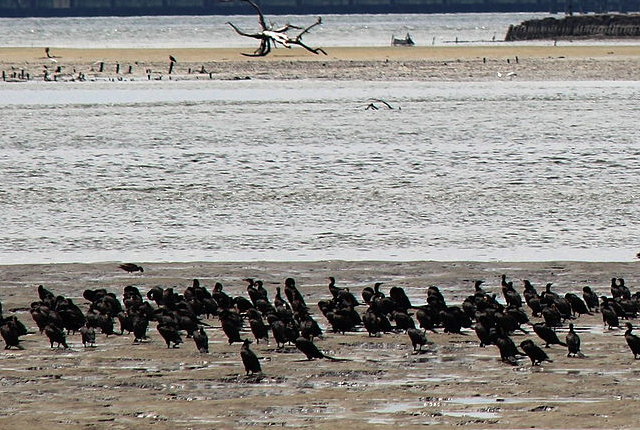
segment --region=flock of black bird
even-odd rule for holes
[[[262,281],[247,278],[247,296],[231,296],[224,292],[222,284],[216,283],[210,292],[196,280],[180,294],[172,288],[153,287],[144,294],[135,286],[125,286],[121,300],[105,289],[85,290],[82,295],[89,305],[86,313],[69,298],[55,294],[41,285],[37,288],[38,300],[31,303],[29,311],[40,332],[46,335],[52,348],[68,348],[67,335],[80,333],[84,347],[96,347],[96,330],[107,336],[133,332],[134,343],[146,342],[150,324],[154,323],[167,348],[176,348],[184,342],[183,337],[192,338],[199,353],[209,353],[209,340],[204,327],[211,327],[204,319],[217,317],[229,344],[241,343],[240,355],[247,375],[262,372],[260,359],[250,348],[251,340],[245,337],[247,324],[256,343],[268,342],[271,336],[279,350],[292,344],[309,359],[345,360],[326,355],[314,344],[314,339],[322,338],[323,330],[313,316],[293,278],[286,278],[283,289],[277,287],[271,301]],[[610,287],[611,297],[599,296],[588,287],[583,288],[582,297],[570,292],[562,296],[554,292],[550,282],[540,294],[528,280],[524,280],[522,296],[514,287],[502,274],[501,287],[504,303],[499,302],[496,295],[482,290],[483,281],[475,281],[474,290],[460,305],[449,305],[437,286],[428,287],[425,304],[413,305],[402,287],[391,287],[386,295],[381,290],[382,282],[363,289],[359,300],[348,288],[338,287],[334,278],[329,276],[329,297],[316,303],[333,334],[365,330],[369,336],[379,336],[384,333],[405,332],[416,354],[424,352],[422,348],[430,343],[425,332],[462,333],[462,329],[474,329],[481,346],[496,345],[503,363],[515,365],[526,355],[534,366],[551,360],[543,348],[530,338],[516,344],[511,337],[516,332],[528,333],[525,327],[530,326],[546,349],[555,344],[565,347],[569,357],[585,357],[581,350],[580,338],[571,321],[565,339],[559,339],[556,329],[584,314],[600,313],[605,327],[611,330],[620,327],[620,320],[635,318],[640,310],[640,293],[632,294],[622,278],[612,278]],[[0,333],[7,349],[14,348],[23,349],[19,338],[29,333],[26,327],[15,315],[4,317],[0,302]],[[640,358],[640,338],[632,333],[633,325],[627,321],[624,337],[635,359]],[[128,272],[143,272],[142,267],[128,262],[119,267]],[[525,306],[543,322],[532,323],[529,319]],[[115,329],[116,320],[119,324],[119,331]]]

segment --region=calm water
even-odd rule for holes
[[[225,22],[230,21],[249,32],[259,30],[256,16],[249,9],[246,16],[195,16],[64,18],[0,18],[0,46],[69,47],[77,48],[130,47],[235,47],[254,46],[256,41],[237,35]],[[418,45],[444,45],[453,43],[457,38],[460,43],[486,44],[503,41],[509,25],[519,23],[527,19],[547,17],[549,14],[519,13],[486,13],[482,14],[421,14],[395,15],[323,15],[323,24],[305,35],[305,41],[314,46],[332,47],[339,46],[388,46],[392,35],[403,37],[408,31]],[[267,20],[275,25],[290,23],[301,25],[311,25],[315,20],[315,16],[274,16],[265,11]],[[594,44],[598,41],[577,41],[573,43]]]
[[[140,261],[205,260],[425,259],[530,260],[542,259],[631,260],[640,249],[640,220],[638,213],[640,149],[638,145],[640,82],[605,82],[555,83],[521,82],[462,83],[392,82],[241,81],[237,82],[175,82],[55,84],[36,83],[0,86],[0,109],[4,129],[0,138],[0,257],[2,262],[134,260]],[[382,97],[402,109],[373,111],[364,109],[370,97]]]

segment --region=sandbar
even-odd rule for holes
[[[300,48],[274,50],[267,57],[246,57],[241,53],[251,53],[253,48],[94,49],[50,48],[51,59],[45,55],[44,47],[0,47],[0,68],[10,82],[30,80],[66,81],[166,79],[319,79],[342,80],[433,80],[437,81],[538,80],[637,80],[640,76],[640,45],[574,45],[566,41],[554,46],[549,43],[537,45],[505,45],[471,46],[467,45],[400,47],[343,47],[327,48],[328,55],[315,55]],[[169,75],[170,55],[177,59]]]

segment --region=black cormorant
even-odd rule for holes
[[[544,351],[531,340],[528,339],[521,342],[520,347],[530,359],[533,366],[538,366],[544,361],[552,362]]]
[[[310,340],[303,337],[298,337],[295,341],[295,345],[301,352],[305,354],[308,360],[312,360],[315,358],[325,358],[333,361],[337,360],[326,355],[318,349],[316,345]]]
[[[258,373],[262,373],[261,366],[259,360],[257,356],[249,347],[251,342],[249,339],[245,339],[241,348],[240,354],[245,369],[246,375]]]
[[[627,322],[626,325],[627,329],[624,336],[627,343],[631,351],[634,355],[634,359],[638,359],[638,355],[640,355],[640,338],[632,333],[633,327],[631,323]]]
[[[209,353],[208,341],[208,337],[203,327],[200,327],[199,330],[193,333],[193,339],[199,352],[202,353]]]
[[[50,342],[51,348],[54,349],[54,343],[56,343],[58,348],[62,346],[64,349],[68,349],[69,347],[66,342],[66,337],[63,330],[54,324],[47,324],[44,329],[44,331]]]
[[[554,330],[543,323],[537,323],[533,325],[534,332],[545,342],[546,349],[552,344],[556,344],[567,347],[567,344],[561,341]]]
[[[585,303],[590,311],[599,311],[599,300],[598,295],[594,292],[592,290],[588,285],[583,288],[583,298]]]
[[[573,356],[584,357],[584,354],[580,350],[580,346],[581,342],[580,338],[576,332],[575,332],[573,324],[569,324],[569,331],[566,336],[565,339],[567,345],[568,351],[567,357]]]
[[[82,327],[81,326],[80,330],[82,342],[84,347],[95,347],[96,337],[95,329],[86,325]]]
[[[414,328],[408,328],[407,333],[411,341],[414,351],[422,351],[422,346],[428,344],[428,341],[424,331]]]

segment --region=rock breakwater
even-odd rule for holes
[[[552,17],[525,21],[517,25],[511,25],[508,30],[505,39],[507,41],[570,38],[640,38],[640,14],[604,14],[602,15],[589,15],[569,16],[559,19]]]

